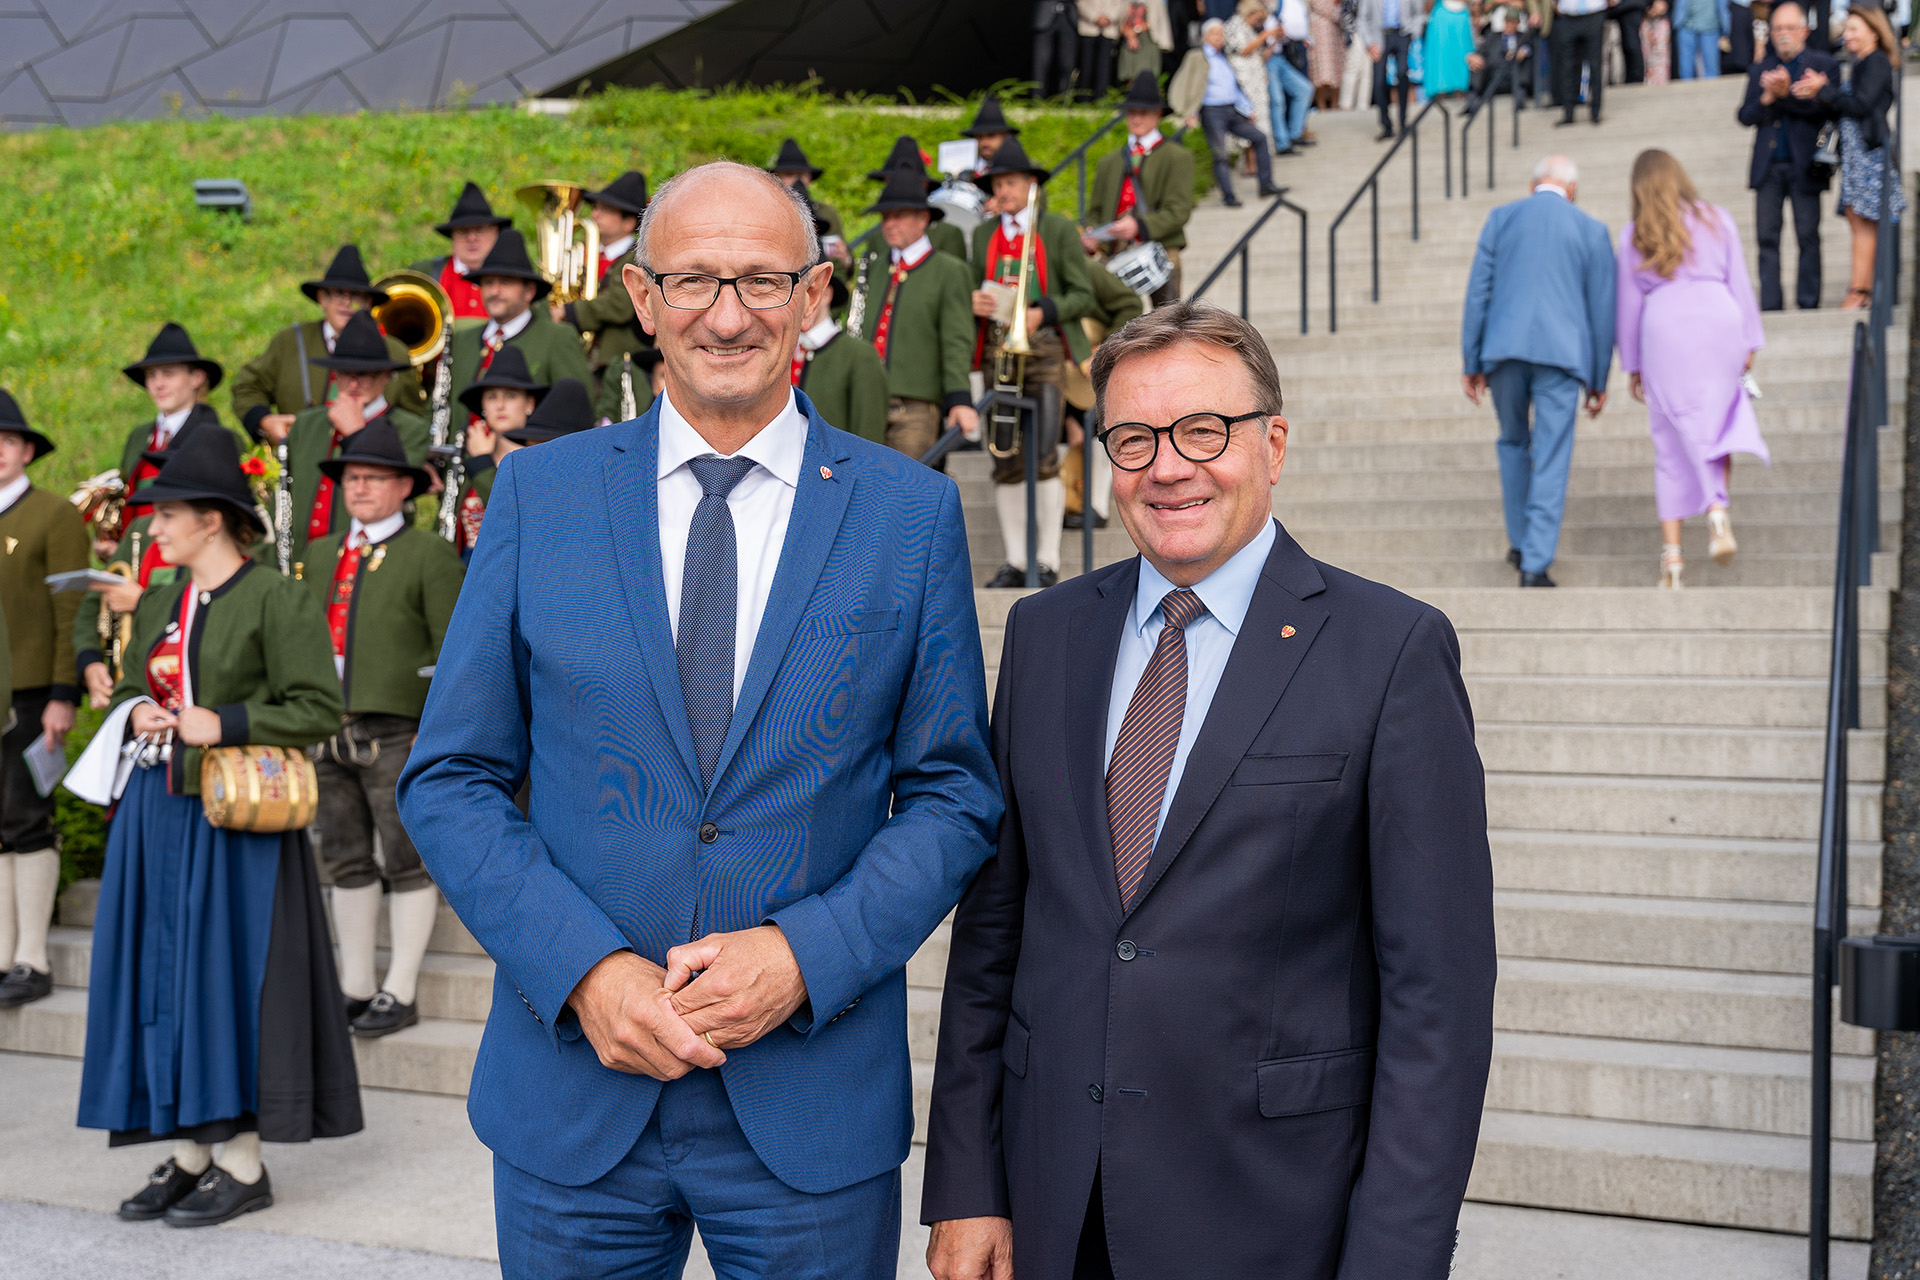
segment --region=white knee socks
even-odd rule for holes
[[[177,1167],[186,1173],[197,1175],[205,1172],[212,1160],[212,1146],[181,1140],[175,1143],[172,1157]]]
[[[263,1172],[260,1137],[257,1132],[237,1133],[233,1139],[218,1145],[213,1154],[213,1161],[241,1183],[250,1185],[259,1182]]]
[[[374,975],[376,936],[382,893],[382,885],[377,880],[369,885],[349,889],[336,886],[332,889],[333,921],[339,948],[339,978],[343,994],[350,1000],[370,1000],[377,991]]]
[[[60,860],[57,851],[49,850],[13,854],[17,929],[13,960],[15,964],[24,963],[41,973],[51,972],[47,951],[48,937],[59,886]]]
[[[1005,550],[1005,561],[1016,568],[1024,568],[1027,558],[1024,486],[1017,485],[995,485],[993,489],[998,520]]]
[[[389,966],[383,986],[401,1004],[414,1004],[418,976],[436,919],[439,900],[437,889],[430,885],[421,889],[392,893],[390,902],[391,944]]]
[[[18,855],[0,853],[0,974],[13,967],[18,935],[15,878],[15,866]]]
[[[1061,564],[1061,550],[1065,502],[1065,482],[1057,478],[1039,481],[1036,487],[1036,507],[1038,540],[1037,557],[1041,567],[1058,571]],[[1024,495],[1022,495],[1022,520],[1024,525]]]

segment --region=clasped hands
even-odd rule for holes
[[[742,931],[712,934],[669,950],[664,968],[628,950],[617,951],[603,958],[580,980],[568,1001],[604,1067],[666,1081],[679,1078],[695,1068],[717,1068],[726,1061],[726,1050],[748,1046],[791,1017],[807,999],[806,984],[792,950],[778,926],[767,925]]]
[[[1805,100],[1814,98],[1828,83],[1828,79],[1823,73],[1810,69],[1804,71],[1798,81],[1792,81],[1785,67],[1777,67],[1764,72],[1760,77],[1763,103],[1770,104],[1790,95]]]

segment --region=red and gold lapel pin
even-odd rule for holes
[[[1284,625],[1280,633],[1283,639],[1293,637],[1296,633],[1296,629],[1291,625]]]
[[[827,466],[823,465],[818,469],[822,480],[832,480],[833,474]]]

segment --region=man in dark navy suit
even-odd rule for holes
[[[1770,46],[1765,56],[1748,70],[1747,89],[1737,116],[1741,124],[1756,129],[1748,182],[1756,197],[1756,232],[1761,309],[1783,309],[1780,244],[1784,226],[1783,205],[1792,205],[1797,245],[1796,303],[1802,310],[1818,307],[1822,274],[1819,234],[1820,197],[1829,185],[1831,173],[1813,166],[1819,131],[1833,113],[1816,99],[1796,97],[1789,89],[1810,71],[1835,82],[1841,77],[1834,59],[1813,46],[1806,11],[1796,3],[1778,3],[1769,15]]]
[[[1008,1280],[1069,1280],[1200,1275],[1268,1280],[1439,1280],[1448,1274],[1457,1216],[1471,1168],[1491,1052],[1495,959],[1483,778],[1452,627],[1436,609],[1311,559],[1271,516],[1288,433],[1275,366],[1257,329],[1219,309],[1176,302],[1131,322],[1095,354],[1093,376],[1120,516],[1143,555],[1017,603],[1007,622],[992,734],[1006,805],[996,852],[963,896],[952,928],[921,1214],[934,1227],[928,1261],[936,1280]],[[1058,655],[1076,656],[1062,682]]]

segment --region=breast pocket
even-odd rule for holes
[[[880,610],[864,610],[838,614],[817,616],[810,620],[808,635],[815,637],[826,637],[897,631],[899,626],[900,612],[897,608]]]
[[[1332,753],[1289,755],[1251,755],[1244,758],[1228,780],[1230,786],[1267,786],[1339,781],[1343,775],[1349,753]]]

